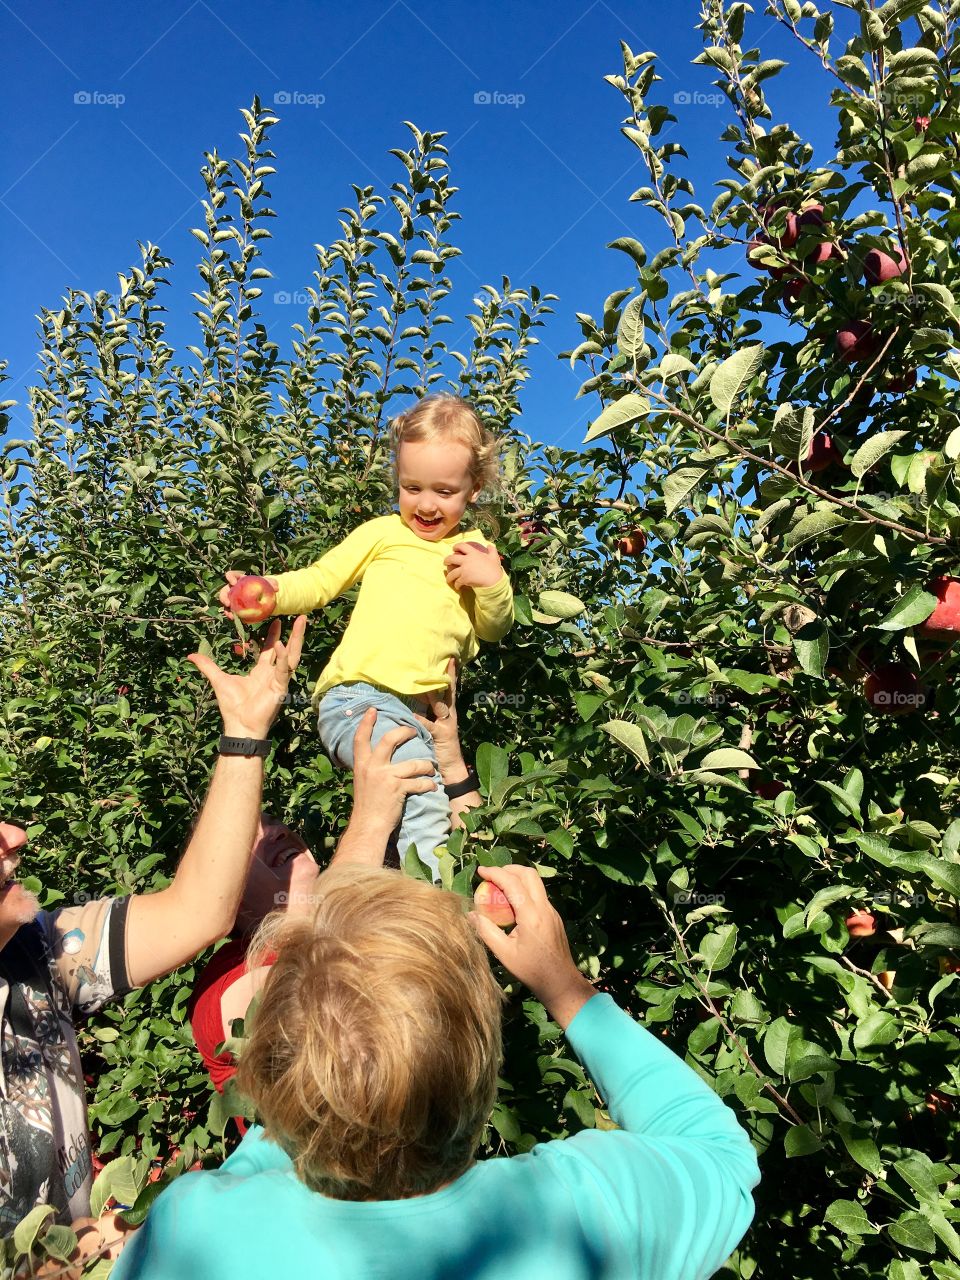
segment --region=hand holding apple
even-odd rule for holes
[[[475,909],[499,927],[504,928],[514,925],[516,921],[516,915],[510,902],[503,890],[489,881],[482,881],[474,895],[474,901]]]
[[[241,622],[256,623],[264,621],[272,615],[275,607],[278,585],[277,578],[268,578],[257,575],[243,575],[236,571],[228,571],[225,575],[228,585],[221,589],[218,598],[228,618],[237,617]]]
[[[553,1019],[565,1028],[583,1005],[595,994],[596,990],[573,962],[562,919],[549,902],[541,877],[534,868],[516,865],[501,867],[478,867],[479,876],[501,890],[508,899],[518,923],[506,934],[485,914],[476,909],[469,916],[478,934],[496,958],[544,1004]]]
[[[503,572],[499,555],[494,547],[474,542],[464,542],[456,545],[451,554],[444,561],[446,579],[449,585],[459,591],[468,588],[492,586],[502,578]]]

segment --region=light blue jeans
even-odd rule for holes
[[[354,738],[359,721],[365,711],[372,707],[377,708],[377,717],[371,733],[371,744],[375,745],[389,731],[400,726],[411,726],[417,735],[394,750],[392,760],[396,762],[426,758],[438,764],[432,735],[414,719],[415,698],[406,699],[365,682],[353,682],[332,687],[322,696],[318,709],[318,728],[322,743],[332,762],[352,770],[354,763]],[[409,845],[415,845],[418,857],[431,871],[435,882],[440,879],[436,848],[446,843],[450,829],[449,805],[438,768],[433,775],[437,791],[411,795],[405,801],[398,838],[398,849],[401,861]]]

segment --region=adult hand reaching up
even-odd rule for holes
[[[294,621],[287,644],[281,642],[281,623],[278,618],[272,622],[258,660],[246,676],[226,673],[209,657],[196,652],[187,657],[207,679],[214,691],[223,720],[224,732],[227,736],[265,738],[286,696],[291,675],[299,663],[307,619],[303,614]]]
[[[506,933],[479,912],[471,912],[470,918],[478,934],[496,958],[544,1004],[553,1019],[565,1029],[582,1006],[597,992],[574,964],[562,919],[550,903],[540,876],[533,868],[510,864],[503,867],[478,867],[479,875],[502,890],[510,903],[516,917],[516,925]]]

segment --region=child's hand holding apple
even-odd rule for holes
[[[221,589],[218,598],[228,618],[236,617],[243,623],[258,623],[264,621],[272,615],[275,607],[278,584],[276,578],[267,578],[257,575],[244,575],[236,571],[228,571],[225,575],[228,585]]]
[[[492,586],[504,576],[499,555],[494,547],[475,542],[464,542],[456,545],[451,554],[444,561],[446,579],[449,585],[459,591],[465,588]]]

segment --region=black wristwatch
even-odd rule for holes
[[[470,768],[465,779],[459,783],[451,785],[444,784],[444,789],[448,800],[458,798],[469,793],[480,790],[480,781],[474,769]]]
[[[271,744],[268,739],[239,738],[222,735],[219,740],[218,747],[218,754],[251,757],[258,757],[265,758],[269,753]]]

